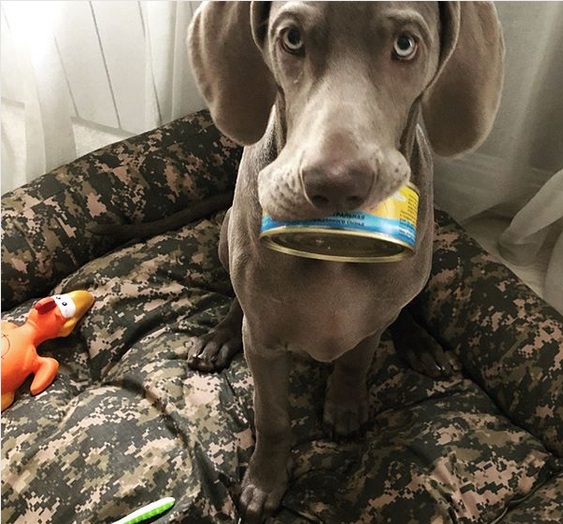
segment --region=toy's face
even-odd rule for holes
[[[30,315],[40,328],[44,336],[51,337],[64,337],[70,334],[78,322],[84,315],[94,302],[94,298],[88,291],[74,291],[67,294],[54,295],[40,300],[35,305]]]
[[[41,334],[42,339],[52,338],[60,336],[60,331],[66,320],[57,302],[67,302],[67,300],[56,300],[54,296],[49,296],[38,301],[30,312],[28,319],[37,325],[37,332]]]
[[[68,336],[72,331],[78,322],[84,315],[92,305],[94,302],[94,298],[88,291],[74,291],[67,294],[53,296],[53,298],[57,306],[59,314],[65,319],[64,323],[59,333],[59,336]]]
[[[52,297],[60,312],[63,318],[68,319],[73,318],[76,313],[76,305],[72,299],[67,293],[62,295],[56,295]]]

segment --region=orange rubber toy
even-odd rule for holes
[[[1,370],[1,411],[5,410],[13,403],[16,391],[25,381],[30,374],[35,374],[30,389],[32,396],[45,390],[54,380],[58,370],[59,364],[54,358],[38,356],[36,349],[39,344],[49,339],[68,336],[94,302],[94,297],[87,291],[80,290],[60,295],[51,296],[38,301],[28,315],[26,322],[19,326],[11,322],[3,321],[1,325],[2,337]]]

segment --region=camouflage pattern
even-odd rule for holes
[[[224,372],[207,375],[187,369],[186,358],[193,336],[204,333],[226,313],[232,297],[228,276],[219,264],[216,247],[223,213],[143,242],[117,246],[88,234],[91,220],[128,222],[156,218],[233,184],[240,150],[216,132],[204,112],[96,152],[2,198],[2,302],[5,319],[21,321],[37,297],[84,287],[96,296],[96,304],[69,337],[40,345],[40,353],[52,355],[62,363],[56,380],[44,393],[31,398],[28,381],[18,392],[14,405],[2,414],[2,523],[111,523],[142,505],[169,495],[177,499],[175,507],[154,522],[183,523],[236,523],[240,483],[253,449],[252,379],[241,353]],[[411,307],[416,317],[445,348],[454,373],[448,380],[434,380],[410,370],[396,354],[390,336],[384,336],[369,375],[370,415],[366,431],[360,438],[336,442],[324,437],[321,426],[323,393],[330,366],[296,359],[291,378],[294,473],[279,512],[269,522],[282,523],[559,523],[563,516],[563,372],[563,319],[477,246],[447,215],[439,212],[433,273],[426,289]]]
[[[460,234],[457,226],[442,212],[437,218],[443,225],[438,232],[434,258],[434,273],[424,292],[417,300],[416,314],[422,317],[432,334],[457,353],[465,370],[516,423],[541,439],[549,450],[563,456],[563,320],[560,314],[530,291],[517,277],[491,255],[483,252],[477,243]]]
[[[242,149],[218,132],[205,112],[200,112],[143,134],[100,149],[59,168],[2,198],[2,310],[8,309],[31,297],[44,295],[63,278],[89,261],[116,247],[117,243],[110,238],[93,235],[89,230],[91,223],[130,223],[156,220],[186,207],[191,202],[233,187]]]

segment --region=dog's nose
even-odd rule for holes
[[[367,198],[375,176],[375,168],[363,162],[350,162],[346,163],[334,162],[318,162],[302,167],[302,179],[306,196],[316,209],[329,212],[342,211],[351,211],[359,208]]]

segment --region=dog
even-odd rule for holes
[[[382,333],[425,285],[431,269],[433,230],[432,148],[439,155],[452,156],[478,147],[489,133],[498,108],[503,79],[504,49],[501,28],[492,2],[213,2],[200,6],[188,31],[188,44],[195,77],[218,129],[244,147],[232,205],[222,226],[218,255],[229,274],[237,297],[224,321],[194,345],[189,357],[190,366],[207,371],[223,367],[242,346],[253,378],[256,445],[243,480],[239,509],[245,522],[261,522],[277,509],[290,478],[290,421],[288,413],[288,377],[293,354],[303,354],[334,365],[326,391],[322,426],[333,438],[357,434],[368,417],[366,375]],[[297,257],[270,250],[258,239],[263,212],[278,220],[309,220],[341,212],[372,209],[409,181],[418,186],[420,196],[415,255],[402,261],[370,264],[331,262]]]

